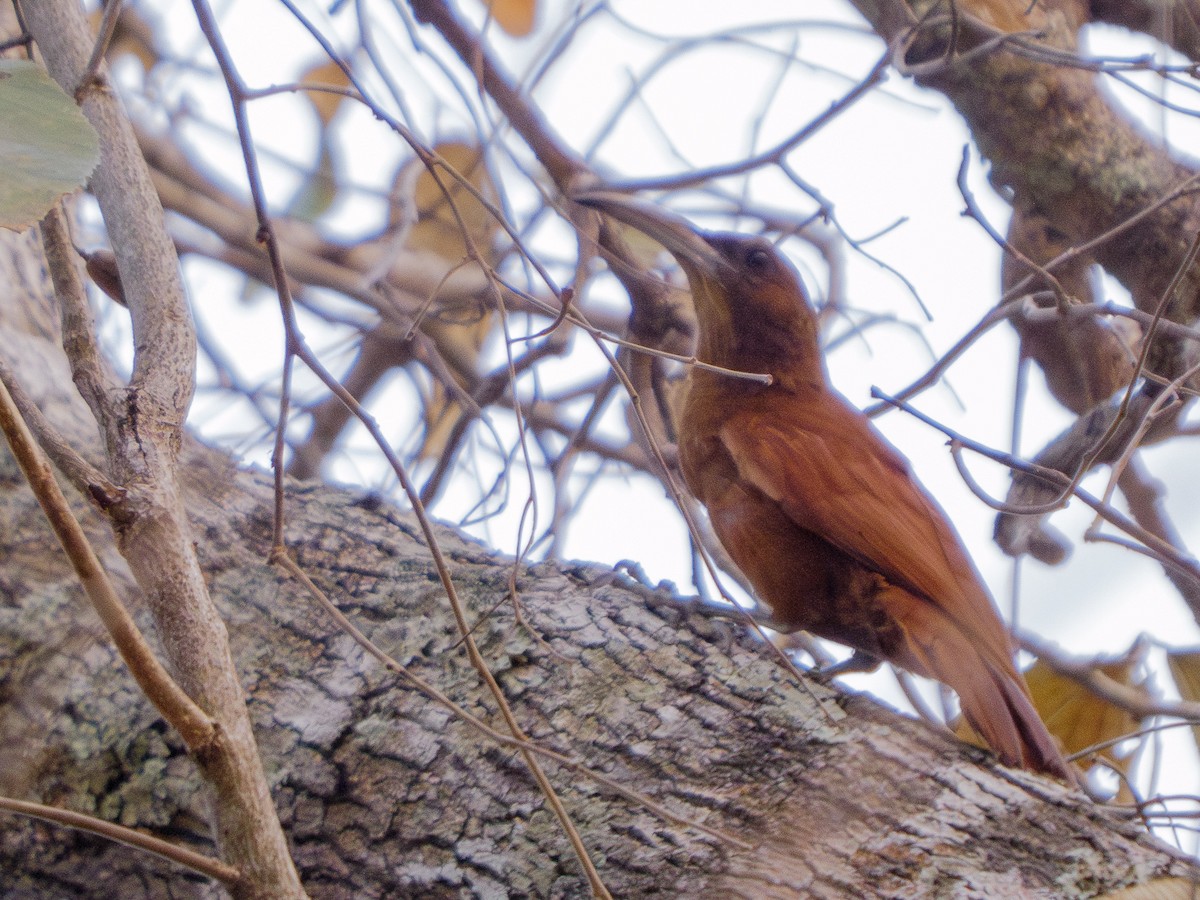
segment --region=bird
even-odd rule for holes
[[[906,459],[831,385],[820,345],[817,318],[796,268],[765,236],[704,231],[649,201],[618,192],[588,189],[572,199],[651,237],[673,256],[687,277],[698,322],[696,364],[690,370],[677,429],[678,461],[687,488],[704,505],[718,539],[766,606],[778,631],[803,630],[854,649],[854,660],[885,660],[918,675],[936,679],[957,692],[964,717],[1006,765],[1054,775],[1074,785],[1076,778],[1040,717],[1013,661],[1011,637],[971,558],[943,511],[915,478]]]

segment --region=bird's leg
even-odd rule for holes
[[[808,672],[815,679],[823,683],[827,683],[836,677],[849,674],[874,672],[883,662],[879,657],[861,650],[855,650],[850,657],[840,662],[825,666],[815,667]]]
[[[704,617],[746,622],[747,617],[760,621],[760,613],[756,610],[748,610],[730,603],[717,602],[698,596],[683,596],[679,594],[675,584],[669,581],[651,582],[640,563],[630,560],[622,560],[615,565],[611,572],[605,572],[597,576],[589,572],[589,582],[598,585],[618,583],[626,589],[642,595],[652,606],[675,608],[688,615],[698,615]],[[769,621],[761,620],[764,627],[773,627]]]

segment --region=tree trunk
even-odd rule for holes
[[[519,566],[445,530],[439,535],[485,656],[530,738],[580,764],[542,759],[610,890],[620,897],[1096,896],[1118,887],[1196,874],[1189,864],[1146,835],[1135,818],[1098,806],[1056,783],[999,767],[988,755],[872,702],[800,679],[735,623],[700,616],[671,597],[631,586],[609,571],[585,565]],[[589,891],[570,846],[514,745],[497,741],[374,660],[297,585],[267,564],[273,511],[269,480],[198,444],[187,448],[187,504],[210,590],[225,615],[275,799],[306,888],[315,897],[577,897]],[[181,744],[135,688],[87,604],[10,455],[0,452],[0,747],[0,793],[98,815],[212,853],[201,783]],[[305,485],[287,493],[288,541],[299,565],[378,646],[473,715],[502,730],[501,720],[466,656],[430,557],[411,518],[375,496]],[[0,887],[4,896],[219,897],[218,887],[159,859],[83,834],[11,816],[0,832]],[[96,428],[74,390],[57,338],[37,242],[29,234],[0,242],[1,354],[50,417],[78,447],[96,447]],[[101,556],[144,626],[150,621],[104,520],[76,495],[75,504]]]

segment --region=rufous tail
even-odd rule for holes
[[[1078,775],[1065,759],[1057,743],[1041,720],[1022,678],[1002,648],[979,647],[942,611],[923,603],[919,616],[927,621],[903,623],[911,659],[896,661],[915,672],[932,677],[952,688],[959,696],[964,717],[1005,764],[1054,775],[1072,784],[1078,784]]]

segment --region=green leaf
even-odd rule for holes
[[[41,219],[58,199],[82,185],[94,170],[99,158],[98,137],[75,103],[36,63],[23,60],[0,60],[0,227],[18,231]]]

